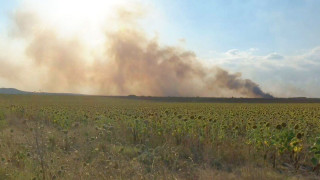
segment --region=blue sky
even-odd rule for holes
[[[4,28],[6,28],[7,23],[8,25],[8,20],[9,20],[8,18],[10,13],[15,9],[18,3],[16,0],[0,0],[0,29],[2,32]]]
[[[170,0],[159,0],[155,2],[166,13],[168,24],[172,27],[165,30],[164,34],[169,34],[168,38],[180,37],[185,38],[190,46],[201,54],[207,54],[209,50],[218,51],[226,51],[230,49],[236,49],[245,50],[251,48],[258,48],[260,53],[276,52],[290,54],[294,54],[319,45],[320,33],[320,1],[314,0],[240,0],[217,0],[213,1],[179,0],[174,1]]]
[[[211,65],[217,65],[232,72],[241,72],[244,78],[249,78],[256,82],[265,90],[279,96],[299,96],[320,97],[320,0],[213,0],[209,1],[197,0],[154,0],[146,1],[140,0],[147,8],[151,19],[147,20],[148,27],[144,27],[152,36],[154,31],[159,37],[160,42],[164,45],[181,45],[183,39],[182,46],[188,50],[194,51],[201,60]],[[0,48],[12,44],[11,52],[15,52],[16,47],[10,39],[2,40],[10,28],[10,14],[24,7],[18,5],[22,2],[41,2],[44,13],[51,5],[45,6],[47,1],[35,0],[0,0]],[[0,52],[0,59],[7,56],[6,51],[2,48]],[[63,5],[67,0],[51,0],[51,4],[58,1]],[[69,7],[63,10],[69,11]],[[55,10],[50,13],[56,14]],[[152,13],[157,14],[152,17]]]

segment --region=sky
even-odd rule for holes
[[[320,1],[316,0],[222,0],[201,1],[197,0],[151,0],[147,1],[137,0],[130,4],[138,3],[142,8],[145,14],[140,23],[140,27],[151,39],[155,38],[163,47],[170,46],[178,47],[195,53],[199,61],[206,66],[218,66],[232,73],[240,72],[243,78],[252,80],[264,91],[280,97],[302,96],[313,97],[320,97]],[[32,63],[23,60],[24,53],[30,39],[26,38],[22,39],[12,38],[12,32],[14,28],[14,17],[17,12],[35,11],[44,24],[49,24],[57,29],[61,36],[69,37],[76,35],[83,39],[86,45],[96,50],[98,46],[105,43],[99,35],[102,27],[107,28],[113,27],[109,21],[110,13],[107,18],[105,12],[112,12],[115,6],[111,1],[100,1],[96,0],[90,1],[60,0],[55,1],[49,0],[40,1],[34,0],[0,0],[0,61],[5,63],[11,61],[18,65]],[[12,86],[32,91],[36,90],[55,91],[37,82],[15,81],[0,74],[0,80],[1,86]],[[91,92],[87,86],[79,89],[68,89],[68,91]],[[122,0],[119,6],[128,6],[130,10],[137,6],[129,6],[128,1]],[[33,76],[38,76],[32,72],[24,72]],[[46,70],[38,69],[39,73]]]

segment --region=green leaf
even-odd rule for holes
[[[318,164],[318,159],[314,158],[312,158],[311,161],[314,166],[317,166]]]
[[[315,154],[320,154],[320,151],[316,151]]]

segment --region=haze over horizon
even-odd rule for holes
[[[112,95],[179,96],[250,97],[291,97],[295,96],[320,97],[320,22],[317,17],[320,17],[320,2],[315,0],[260,1],[256,0],[236,1],[225,1],[219,0],[207,2],[189,1],[149,0],[151,1],[133,0],[106,1],[98,0],[16,0],[10,1],[0,0],[0,87],[10,87],[30,91],[57,92]]]

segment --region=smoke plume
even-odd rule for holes
[[[158,96],[211,96],[262,97],[267,98],[272,97],[271,95],[263,92],[257,84],[248,79],[242,79],[240,73],[232,74],[218,67],[205,67],[198,59],[194,52],[185,50],[178,47],[167,46],[163,46],[158,43],[157,39],[148,38],[144,31],[140,27],[136,20],[141,15],[121,9],[118,13],[117,20],[117,28],[110,30],[106,30],[105,37],[105,43],[103,47],[103,53],[98,56],[94,55],[88,55],[85,44],[76,38],[68,38],[60,36],[53,28],[45,28],[41,22],[37,22],[33,16],[17,13],[14,19],[16,24],[15,33],[19,35],[18,37],[24,39],[27,43],[25,52],[28,60],[32,60],[34,72],[42,70],[45,74],[38,78],[44,89],[48,91],[67,91],[78,92],[84,89],[88,88],[93,90],[95,94],[116,95],[126,95],[130,94]],[[2,71],[2,66],[0,75],[5,78],[6,71]]]
[[[0,77],[1,77],[7,80],[12,81],[20,81],[19,73],[21,70],[22,69],[18,66],[14,64],[10,63],[6,61],[1,58],[0,59],[0,64],[1,62],[0,71]],[[18,73],[15,73],[16,72]]]

